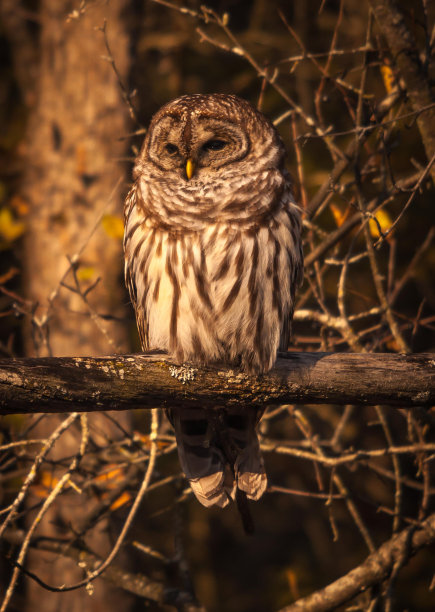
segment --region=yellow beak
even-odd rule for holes
[[[190,180],[193,175],[195,168],[193,161],[189,158],[186,163],[186,175],[188,180]]]

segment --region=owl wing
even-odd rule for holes
[[[279,345],[278,350],[284,352],[288,351],[288,349],[292,336],[292,323],[294,311],[294,304],[296,289],[302,284],[303,276],[303,259],[301,259],[297,265],[296,269],[291,271],[291,281],[290,288],[292,304],[291,308],[288,312],[283,321]]]
[[[129,227],[131,220],[130,218],[136,207],[138,198],[140,200],[141,196],[135,183],[126,198],[124,209],[124,221],[125,229],[124,242],[125,264],[124,270],[125,282],[127,288],[135,311],[137,326],[142,348],[144,351],[149,349],[148,324],[145,315],[144,308],[138,304],[137,295],[137,291],[135,279],[135,272],[134,265],[138,262],[133,261],[129,254]]]
[[[146,351],[149,349],[148,326],[143,308],[138,307],[137,300],[137,293],[135,281],[128,261],[126,259],[125,266],[125,282],[128,289],[131,301],[134,307],[138,331],[141,343],[142,350]]]
[[[247,497],[254,500],[258,500],[263,494],[267,487],[267,478],[256,429],[258,423],[264,411],[264,408],[260,409],[248,408],[236,408],[229,408],[226,414],[226,424],[230,445],[235,450],[234,465],[235,478],[238,488],[246,493]]]
[[[291,195],[291,200],[288,213],[291,218],[292,225],[296,223],[297,231],[292,236],[293,251],[292,264],[289,271],[290,277],[290,285],[291,307],[285,316],[284,316],[278,350],[283,352],[288,350],[292,334],[292,321],[293,317],[296,291],[303,281],[304,263],[301,235],[301,229],[300,208],[295,205]],[[288,184],[291,185],[291,181],[288,177]]]

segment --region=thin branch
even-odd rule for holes
[[[120,550],[129,529],[146,492],[152,476],[155,464],[157,446],[158,420],[157,409],[153,409],[152,416],[151,447],[149,461],[146,473],[134,502],[124,523],[120,533],[110,553],[105,560],[92,571],[88,572],[86,579],[80,581],[72,585],[62,585],[58,587],[52,586],[44,583],[44,587],[48,590],[54,592],[65,592],[75,590],[87,586],[103,573],[112,562]],[[21,567],[21,565],[16,566]]]
[[[69,465],[68,469],[57,482],[45,500],[42,506],[36,516],[33,520],[23,540],[17,560],[17,565],[14,570],[2,604],[0,608],[0,612],[5,612],[14,591],[20,572],[20,567],[23,563],[27,554],[33,534],[47,512],[56,499],[70,480],[71,475],[77,468],[84,454],[88,439],[87,414],[82,414],[80,418],[82,423],[82,438],[79,450],[77,454]]]
[[[123,83],[122,79],[115,62],[109,43],[107,35],[107,21],[105,18],[104,20],[103,26],[98,29],[102,32],[107,53],[107,56],[103,59],[106,59],[111,65],[121,90],[122,96],[129,110],[130,116],[133,121],[138,125],[141,131],[143,127],[139,120],[131,99],[132,95],[126,88]]]
[[[279,454],[288,455],[297,458],[314,461],[328,467],[334,468],[340,465],[351,463],[365,459],[406,454],[415,454],[421,452],[435,452],[435,444],[428,443],[421,445],[417,443],[406,446],[396,447],[388,447],[380,449],[366,450],[359,450],[355,452],[343,452],[338,456],[334,457],[325,455],[321,455],[295,447],[288,446],[280,442],[276,442],[265,440],[261,445],[262,450],[266,452],[274,452]]]
[[[411,526],[394,536],[366,558],[359,566],[326,587],[317,591],[311,595],[283,608],[278,612],[300,612],[309,610],[311,612],[326,612],[336,608],[372,586],[385,580],[392,571],[398,559],[405,554],[409,557],[414,555],[418,550],[435,542],[435,512],[424,521],[420,523],[419,527]]]
[[[71,414],[64,420],[60,424],[45,442],[41,450],[36,457],[21,488],[19,493],[15,499],[5,520],[0,527],[0,537],[11,521],[16,517],[19,507],[26,496],[30,486],[34,481],[38,473],[38,469],[53,446],[59,438],[74,422],[80,415],[76,412]]]
[[[405,204],[403,208],[397,217],[394,222],[390,227],[381,237],[375,245],[376,249],[389,236],[394,229],[408,208],[412,203],[422,184],[427,177],[432,167],[435,162],[435,153],[434,153],[414,188],[411,195]]]

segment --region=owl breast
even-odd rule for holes
[[[125,276],[135,312],[143,349],[165,349],[180,363],[191,362],[206,364],[216,362],[238,366],[249,372],[260,373],[273,367],[278,347],[287,348],[295,293],[302,275],[301,224],[299,210],[292,199],[289,176],[284,167],[284,147],[273,125],[247,102],[236,96],[221,94],[195,94],[181,97],[168,103],[153,116],[134,169],[135,182],[125,203]],[[181,406],[169,412],[176,436],[180,462],[194,493],[202,504],[224,506],[233,498],[246,515],[246,498],[258,500],[267,488],[267,479],[255,428],[263,412],[264,407],[228,407],[219,411]],[[253,524],[246,518],[245,527],[250,530]]]
[[[274,364],[278,347],[288,342],[288,324],[292,316],[294,292],[300,267],[299,216],[288,189],[283,190],[273,210],[254,221],[222,222],[212,219],[193,231],[168,227],[152,215],[145,206],[137,206],[140,191],[137,185],[132,190],[126,209],[126,232],[125,236],[126,276],[135,307],[142,343],[144,350],[157,348],[168,351],[179,362],[207,363],[220,361],[241,366],[249,372],[265,372]]]

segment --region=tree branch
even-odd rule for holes
[[[142,355],[117,355],[105,357],[81,357],[0,359],[0,414],[29,413],[45,412],[49,413],[84,412],[185,405],[210,406],[298,403],[318,403],[413,406],[429,406],[435,402],[435,357],[430,354],[403,355],[399,354],[305,353],[281,353],[273,370],[264,376],[252,376],[220,366],[176,366],[165,353],[152,352]]]
[[[192,600],[189,593],[167,586],[165,581],[154,580],[141,573],[132,573],[112,563],[111,567],[107,567],[101,577],[115,586],[133,594],[161,605],[165,604],[175,606],[181,610],[205,612],[204,608]],[[102,560],[96,555],[87,550],[78,548],[67,541],[62,542],[47,538],[32,538],[31,546],[36,549],[67,557],[77,562],[84,572],[89,574],[101,565]],[[5,539],[13,544],[22,545],[25,535],[21,530],[6,532]],[[20,566],[20,570],[47,590],[51,590],[50,586],[39,579],[37,575]],[[16,562],[10,561],[13,565],[17,566]],[[171,560],[167,560],[168,565]]]
[[[280,612],[301,612],[305,610],[312,612],[324,612],[335,609],[342,604],[348,601],[371,586],[382,582],[393,570],[397,562],[412,556],[421,548],[429,545],[435,541],[435,514],[432,514],[418,526],[410,526],[386,542],[377,550],[368,556],[364,562],[348,573],[326,587],[280,610]]]

